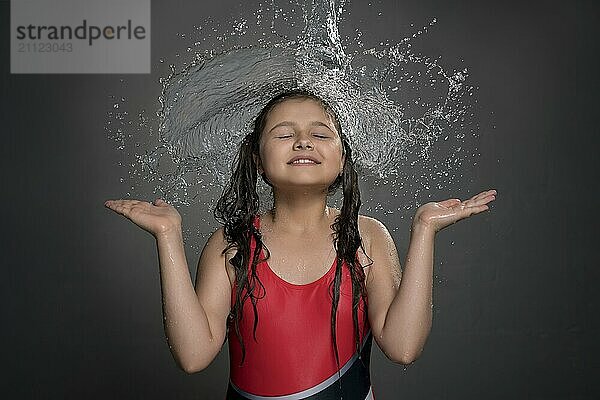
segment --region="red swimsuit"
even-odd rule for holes
[[[240,330],[245,346],[245,362],[240,366],[242,355],[241,346],[232,323],[229,329],[230,383],[226,399],[273,399],[284,400],[307,399],[327,399],[364,400],[373,398],[369,375],[369,365],[371,338],[369,327],[363,330],[364,302],[359,306],[358,317],[362,349],[360,355],[356,352],[352,316],[352,291],[350,274],[344,262],[338,307],[336,332],[340,367],[338,371],[334,353],[331,331],[331,302],[330,285],[335,275],[335,262],[326,274],[314,282],[302,286],[287,282],[273,272],[264,260],[257,265],[257,274],[264,288],[259,285],[255,290],[259,298],[257,302],[258,324],[256,330],[256,341],[253,336],[254,316],[250,300],[244,302]],[[252,255],[257,245],[252,237],[250,247]],[[255,226],[259,229],[259,221],[256,217]],[[232,302],[235,298],[235,289],[232,293]]]

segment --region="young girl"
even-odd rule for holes
[[[215,215],[224,226],[212,234],[201,254],[194,288],[191,282],[183,245],[180,214],[165,201],[109,200],[104,205],[156,236],[159,255],[165,331],[173,356],[182,369],[189,373],[201,371],[210,364],[228,337],[230,357],[230,380],[227,399],[374,399],[369,376],[369,357],[372,337],[390,360],[403,364],[410,364],[421,354],[432,323],[433,250],[435,233],[454,222],[489,209],[487,204],[495,199],[496,190],[483,192],[465,201],[453,199],[425,204],[418,208],[413,218],[409,248],[402,274],[395,245],[385,226],[376,220],[359,214],[360,195],[350,147],[332,108],[314,94],[299,90],[281,94],[270,101],[256,118],[254,129],[242,142],[231,179],[216,207]],[[259,175],[273,189],[273,207],[260,216],[256,183]],[[327,206],[327,197],[340,187],[343,192],[343,204],[340,210]]]

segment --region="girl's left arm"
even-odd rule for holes
[[[432,325],[432,302],[434,242],[436,232],[457,221],[489,209],[487,204],[495,199],[496,190],[491,190],[479,194],[463,202],[458,199],[451,199],[441,202],[432,202],[419,207],[413,219],[411,235],[404,268],[401,274],[399,260],[393,239],[383,224],[374,221],[369,224],[367,230],[370,237],[370,256],[373,262],[370,268],[367,283],[369,320],[373,334],[379,346],[390,360],[407,365],[412,362],[421,354]]]

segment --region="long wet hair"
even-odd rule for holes
[[[266,259],[270,258],[269,253],[262,240],[261,233],[254,225],[254,218],[259,212],[259,197],[257,191],[258,167],[256,163],[259,153],[260,138],[265,127],[270,111],[277,105],[289,99],[310,99],[318,102],[326,113],[332,117],[341,139],[345,160],[342,172],[328,188],[328,194],[333,194],[341,186],[343,194],[343,204],[340,212],[331,227],[334,232],[334,247],[336,251],[335,277],[330,287],[332,301],[331,318],[331,327],[335,357],[339,370],[339,357],[337,347],[336,325],[343,264],[348,266],[352,283],[352,312],[356,350],[360,354],[361,347],[359,330],[358,311],[362,299],[364,306],[363,330],[367,322],[367,301],[364,271],[357,258],[357,250],[360,248],[364,250],[358,228],[358,214],[361,203],[357,172],[354,167],[350,145],[343,133],[338,119],[332,108],[319,97],[305,90],[294,90],[281,93],[269,101],[256,117],[253,131],[243,139],[233,166],[232,176],[217,204],[214,213],[217,220],[224,225],[224,236],[228,244],[223,254],[233,249],[237,251],[229,262],[235,269],[235,301],[230,311],[229,320],[233,325],[242,349],[242,364],[245,358],[245,347],[239,326],[244,302],[250,300],[254,313],[253,335],[255,340],[259,316],[257,310],[257,303],[264,295],[264,288],[257,275],[257,265],[264,260],[260,260],[261,250],[266,249]],[[251,253],[250,243],[253,236],[256,244],[255,250]],[[270,185],[264,173],[262,179]]]

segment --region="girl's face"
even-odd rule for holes
[[[342,171],[344,163],[343,147],[332,116],[326,113],[322,106],[313,99],[303,98],[285,100],[272,108],[267,117],[264,129],[260,138],[259,158],[257,162],[259,173],[264,172],[269,182],[276,188],[283,188],[312,187],[326,190],[335,180]]]

